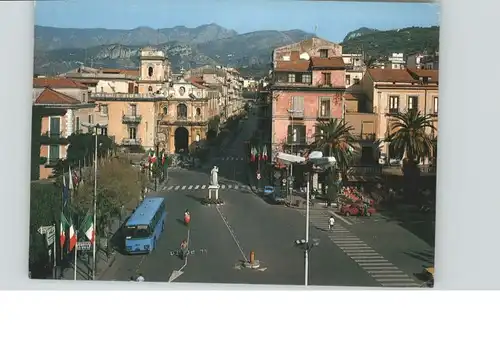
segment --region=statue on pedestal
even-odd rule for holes
[[[214,186],[218,186],[218,174],[219,170],[217,166],[214,166],[211,171],[211,174],[210,185]]]

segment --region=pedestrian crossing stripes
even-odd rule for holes
[[[164,186],[162,190],[165,191],[189,191],[204,190],[208,190],[208,185],[167,185],[169,186]],[[220,184],[220,189],[223,190],[241,190],[245,191],[245,190],[249,191],[251,190],[250,186],[246,185],[236,184]]]
[[[223,161],[244,161],[245,159],[244,157],[236,156],[228,156],[224,157],[221,157],[220,160]]]
[[[384,287],[397,287],[404,288],[409,287],[414,288],[421,286],[417,282],[399,268],[390,262],[351,232],[336,221],[331,231],[328,225],[328,220],[330,216],[330,212],[319,210],[312,210],[309,215],[311,224],[315,227],[321,230],[329,233],[329,239],[349,257],[368,273],[375,280]],[[300,211],[305,217],[305,210],[301,209]]]

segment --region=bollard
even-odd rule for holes
[[[250,259],[249,259],[251,264],[253,264],[255,260],[255,253],[256,252],[252,251],[250,253]]]

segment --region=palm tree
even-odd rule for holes
[[[332,168],[329,174],[329,189],[333,190],[334,184],[338,179],[339,173],[342,178],[343,182],[347,182],[347,172],[356,154],[357,148],[355,139],[352,134],[354,128],[343,120],[337,119],[332,119],[327,122],[320,122],[316,124],[317,132],[314,136],[315,140],[310,146],[310,150],[321,150],[326,155],[335,157],[337,163],[336,164],[335,168]],[[333,192],[329,192],[329,198],[333,198]]]
[[[423,115],[420,111],[410,110],[402,113],[399,113],[391,117],[396,121],[392,123],[387,139],[391,144],[393,150],[398,154],[403,154],[403,165],[402,170],[406,181],[407,195],[411,196],[417,189],[419,172],[418,165],[419,160],[431,156],[435,147],[434,140],[431,132],[435,130],[431,115]]]

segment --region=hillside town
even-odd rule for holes
[[[333,244],[342,257],[343,273],[337,276],[326,268],[310,273],[311,284],[404,287],[419,287],[430,279],[417,275],[432,272],[434,233],[433,227],[438,118],[439,53],[394,53],[385,61],[373,60],[362,54],[344,53],[341,45],[317,37],[275,48],[267,77],[243,77],[234,67],[208,66],[174,72],[165,52],[147,46],[140,51],[140,66],[135,70],[82,66],[57,76],[37,76],[33,80],[33,135],[40,136],[32,146],[32,182],[42,182],[61,177],[64,190],[70,183],[75,194],[80,183],[95,183],[94,195],[94,209],[86,209],[95,216],[82,224],[82,233],[93,233],[81,236],[93,244],[94,261],[85,273],[77,273],[79,230],[68,223],[68,230],[57,223],[59,240],[51,240],[55,279],[90,279],[129,280],[121,272],[133,271],[138,262],[112,248],[106,253],[105,268],[98,268],[95,243],[104,229],[96,214],[99,171],[115,158],[129,159],[137,154],[148,176],[134,196],[143,202],[152,196],[165,199],[168,214],[162,241],[176,240],[185,244],[185,225],[195,238],[191,265],[204,265],[212,259],[228,267],[228,274],[217,274],[200,268],[189,274],[189,268],[176,269],[175,252],[160,244],[140,267],[142,279],[165,281],[270,283],[275,284],[301,284],[302,276],[287,272],[280,262],[293,254],[300,261],[300,255],[287,252],[292,240],[303,236],[303,213],[321,249],[316,250],[324,267],[330,259],[323,246]],[[95,135],[96,151],[108,137],[113,145],[105,153],[90,151],[88,161],[67,161],[68,153],[76,148],[75,135]],[[421,274],[422,258],[400,258],[402,248],[370,241],[373,235],[387,237],[387,233],[410,238],[411,250],[428,255],[425,272]],[[227,237],[245,236],[243,249],[235,238],[235,246],[243,254],[244,264],[235,266],[236,257],[227,257],[219,251],[220,232],[228,232]],[[415,228],[377,219],[394,215],[407,205],[426,226]],[[173,257],[168,275],[157,253],[160,249]],[[234,272],[247,269],[261,270],[263,274],[250,276]],[[207,204],[223,209],[210,215],[200,208]],[[312,162],[315,151],[329,166]],[[278,212],[282,205],[297,210],[296,214]],[[116,228],[106,227],[112,237],[124,223],[122,219]],[[156,163],[161,166],[160,175],[150,170]],[[397,255],[398,263],[390,262],[383,257]],[[181,224],[174,221],[184,215],[190,219]],[[345,240],[346,236],[357,243],[356,250]],[[261,251],[264,255],[261,266],[255,262]],[[266,273],[269,264],[271,270],[282,269],[279,273]],[[367,272],[353,274],[358,265]],[[85,175],[84,171],[92,165],[96,169]],[[68,237],[75,238],[75,243],[68,247]],[[249,227],[260,234],[246,233]],[[67,257],[63,265],[57,257]],[[211,188],[217,201],[213,201]]]

